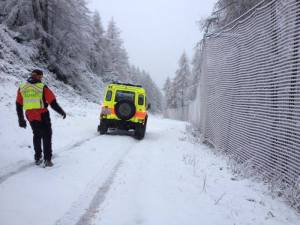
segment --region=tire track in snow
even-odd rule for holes
[[[98,209],[104,201],[106,195],[110,189],[110,188],[113,183],[115,177],[121,166],[123,162],[121,159],[115,166],[112,171],[111,173],[104,183],[98,190],[94,196],[88,208],[85,213],[81,216],[79,220],[76,224],[77,225],[90,225],[93,218],[95,218],[96,214],[98,213]]]
[[[61,153],[65,152],[70,151],[81,146],[87,142],[88,142],[94,139],[95,138],[99,137],[98,133],[97,135],[96,133],[95,135],[93,135],[87,138],[74,143],[67,146],[60,150]]]
[[[19,174],[37,165],[34,164],[36,163],[31,162],[29,163],[24,163],[23,165],[19,166],[15,169],[10,171],[0,171],[0,184],[1,184],[11,177]],[[98,135],[94,135],[92,136],[74,143],[63,148],[58,152],[62,153],[67,152],[79,147],[89,141],[97,137],[98,137]],[[54,154],[53,157],[54,158],[60,157],[60,154]],[[13,166],[9,166],[7,167],[11,167]],[[16,162],[15,164],[17,164]]]
[[[18,168],[12,171],[8,172],[0,177],[0,184],[1,184],[11,177],[25,171],[30,168],[34,166],[36,164],[32,163],[27,163],[23,165],[18,167]]]
[[[84,210],[82,210],[82,205],[80,205],[80,201],[67,212],[63,217],[56,221],[55,225],[69,225],[73,224],[78,225],[88,225],[92,224],[92,220],[95,218],[98,213],[98,210],[104,201],[106,197],[106,195],[109,191],[113,183],[115,178],[123,163],[124,158],[126,157],[135,144],[127,148],[125,152],[120,158],[112,169],[108,176],[104,181],[103,183],[96,191],[88,205],[88,207],[84,209],[85,211],[78,219],[74,221],[74,215],[77,215]]]

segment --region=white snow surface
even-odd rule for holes
[[[58,101],[67,113],[67,119],[63,119],[50,109],[54,135],[53,134],[54,168],[44,168],[33,165],[32,133],[29,124],[26,130],[18,127],[15,109],[15,96],[19,80],[1,75],[0,94],[0,225],[7,225],[132,225],[136,224],[155,225],[300,225],[300,216],[279,198],[273,198],[266,186],[248,179],[236,178],[232,173],[225,158],[215,155],[207,146],[191,142],[186,131],[187,123],[164,119],[150,115],[146,137],[141,142],[126,133],[113,130],[110,135],[99,136],[96,131],[98,123],[99,105],[91,103],[72,93],[71,89],[62,91],[57,87],[52,87],[57,94]]]

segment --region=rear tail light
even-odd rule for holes
[[[101,115],[108,115],[112,113],[112,110],[107,107],[102,107]]]

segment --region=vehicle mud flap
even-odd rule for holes
[[[145,136],[146,130],[147,120],[146,118],[145,124],[138,124],[135,129],[135,133],[133,134],[135,134],[135,138],[139,140],[142,140]]]
[[[102,135],[103,135],[107,133],[108,129],[108,128],[107,124],[103,121],[101,121],[99,127],[98,125],[98,129],[97,129],[101,136]]]

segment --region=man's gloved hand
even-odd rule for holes
[[[63,118],[64,120],[66,118],[66,114],[63,110],[61,114]]]
[[[19,126],[22,128],[26,129],[27,125],[25,120],[24,119],[20,119],[22,120],[19,120]]]

